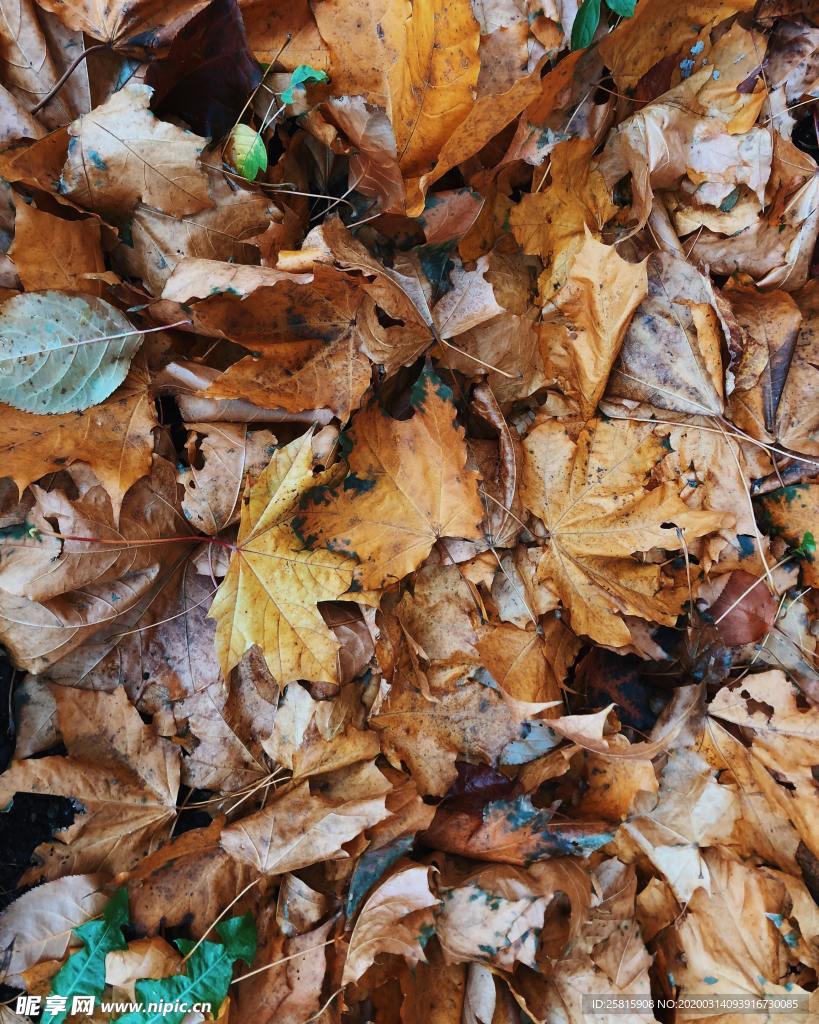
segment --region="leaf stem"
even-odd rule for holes
[[[82,51],[66,70],[47,94],[30,112],[34,116],[53,99],[62,88],[79,65],[91,54],[108,48],[109,44],[104,42],[95,44]]]

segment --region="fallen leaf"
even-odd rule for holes
[[[366,588],[383,586],[417,568],[439,538],[458,537],[477,538],[482,511],[476,490],[476,474],[465,469],[466,458],[461,429],[455,424],[449,389],[431,374],[424,374],[415,391],[413,417],[407,421],[393,420],[373,406],[357,417],[350,434],[349,472],[342,482],[314,496],[298,521],[298,529],[310,547],[333,540],[333,549],[357,559],[355,578]],[[413,462],[401,457],[406,450],[414,452]]]
[[[276,796],[265,809],[240,820],[224,829],[221,840],[222,848],[232,857],[268,875],[280,875],[327,859],[347,856],[341,847],[367,828],[389,816],[384,802],[389,785],[373,764],[364,763],[338,773],[325,786],[303,782]]]
[[[575,254],[564,283],[552,300],[562,318],[555,322],[546,321],[540,325],[540,349],[546,376],[556,378],[565,393],[578,401],[584,420],[594,414],[624,340],[631,319],[648,288],[645,264],[628,264],[617,253],[614,247],[597,242],[586,228],[585,239]]]
[[[195,213],[212,205],[205,174],[198,161],[207,140],[156,118],[149,110],[151,88],[130,81],[104,103],[68,126],[71,142],[61,181],[61,192],[76,202],[105,216],[127,216],[140,201],[163,212],[178,216]]]
[[[0,448],[21,494],[27,485],[76,461],[87,462],[110,496],[114,515],[117,521],[124,496],[133,483],[150,471],[154,443],[153,430],[158,424],[150,393],[151,378],[141,356],[137,355],[124,382],[104,401],[82,412],[44,416],[35,413],[7,411],[0,422]]]
[[[67,292],[78,292],[101,297],[104,292],[104,283],[99,278],[105,274],[105,266],[101,244],[100,224],[93,217],[82,220],[63,220],[26,203],[18,203],[16,211],[14,242],[9,252],[26,291],[40,291],[57,290]]]
[[[71,945],[77,945],[73,937],[73,929],[100,913],[109,899],[102,890],[103,875],[74,874],[64,877],[30,890],[8,907],[0,917],[0,948],[11,951],[3,973],[6,984],[21,983],[24,970],[45,959],[61,960]]]
[[[683,546],[677,527],[692,539],[720,528],[726,517],[710,512],[690,512],[669,483],[647,491],[643,484],[653,466],[663,458],[662,445],[642,425],[619,422],[591,422],[573,442],[560,422],[548,420],[534,426],[525,440],[523,498],[525,505],[540,517],[550,534],[549,544],[538,568],[538,575],[552,581],[569,613],[573,631],[610,646],[621,647],[631,642],[628,628],[620,616],[624,614],[673,624],[682,595],[664,587],[659,566],[633,560],[632,553],[658,547],[677,551]]]
[[[307,434],[273,453],[270,463],[247,492],[243,507],[236,550],[232,554],[228,572],[215,597],[209,615],[217,621],[216,646],[223,672],[227,675],[248,648],[258,643],[270,670],[281,686],[299,677],[336,681],[336,652],[339,645],[319,614],[318,602],[337,599],[351,587],[353,563],[348,557],[325,548],[306,548],[292,528],[300,501],[311,488],[338,477],[334,469],[313,473],[318,461],[313,451],[311,435]]]
[[[144,337],[114,306],[102,299],[70,295],[50,290],[45,292],[22,294],[9,299],[0,306],[0,365],[3,375],[0,400],[24,412],[61,413],[83,410],[108,398],[125,379],[131,362]],[[31,333],[31,320],[43,317],[49,325],[44,338]]]
[[[176,812],[176,796],[179,784],[179,754],[149,726],[144,725],[121,688],[110,694],[55,689],[62,738],[70,754],[66,757],[53,756],[16,762],[2,780],[5,803],[16,792],[53,793],[76,799],[84,808],[72,826],[58,834],[55,841],[38,847],[41,866],[29,869],[29,878],[59,878],[66,873],[127,870],[158,845]]]
[[[399,869],[378,885],[361,908],[351,935],[342,977],[342,985],[357,981],[379,954],[388,953],[403,956],[408,963],[426,962],[421,939],[432,918],[431,908],[439,907],[439,900],[430,889],[429,868],[418,866],[410,866]]]

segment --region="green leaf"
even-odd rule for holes
[[[324,71],[313,68],[312,66],[303,64],[295,68],[291,75],[290,84],[281,94],[281,100],[283,104],[290,104],[294,102],[296,88],[303,85],[308,82],[324,82],[328,81],[328,76]]]
[[[241,176],[250,181],[254,181],[260,171],[266,171],[268,164],[266,145],[258,132],[244,124],[238,124],[232,129],[226,148],[226,155]]]
[[[235,962],[240,959],[250,966],[256,954],[257,940],[255,923],[250,913],[218,923],[215,930],[223,942],[202,941],[199,945],[189,940],[179,939],[176,943],[183,955],[191,954],[186,962],[186,974],[159,979],[148,979],[137,981],[135,988],[137,1000],[143,1004],[143,1009],[118,1018],[115,1024],[180,1024],[189,1010],[167,1010],[167,1004],[175,1004],[189,1008],[194,1003],[210,1003],[214,1018],[228,993]],[[165,1004],[166,1010],[148,1010],[150,1004]]]
[[[812,560],[812,558],[816,551],[816,544],[814,536],[812,532],[806,531],[803,536],[799,546],[794,549],[794,554],[800,557]]]
[[[127,890],[123,887],[118,889],[106,906],[101,920],[91,920],[73,930],[83,942],[85,947],[71,956],[52,980],[51,993],[66,997],[68,1010],[51,1013],[45,1010],[42,1017],[43,1024],[62,1024],[69,1012],[74,994],[101,997],[105,986],[105,958],[109,952],[125,949],[127,944],[122,934],[122,927],[129,922]]]
[[[102,402],[123,382],[143,337],[120,311],[101,298],[65,294],[55,290],[16,295],[0,305],[0,401],[24,411],[43,414],[79,411]]]
[[[592,40],[600,19],[601,7],[601,0],[583,0],[573,24],[571,40],[571,50],[578,50],[588,46]]]
[[[633,17],[636,5],[636,0],[606,0],[607,7],[616,14],[622,17],[629,18]]]

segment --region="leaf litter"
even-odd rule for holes
[[[819,719],[817,534],[819,530],[819,169],[819,23],[809,4],[605,0],[568,4],[415,0],[378,5],[230,0],[90,4],[19,0],[0,26],[0,638],[10,663],[9,735],[16,749],[0,778],[0,826],[19,848],[0,920],[0,1021],[116,1021],[385,1022],[580,1024],[588,995],[634,997],[631,1011],[595,1020],[677,1020],[638,999],[726,997],[721,1009],[684,1018],[733,1023],[736,997],[797,999],[787,1021],[819,1011]],[[27,799],[68,810],[52,835],[28,829]],[[95,997],[96,1009],[72,1012],[73,996]]]

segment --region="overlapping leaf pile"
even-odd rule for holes
[[[0,637],[15,667],[15,759],[0,778],[0,803],[14,824],[17,793],[70,799],[74,822],[39,845],[0,924],[4,983],[42,997],[79,991],[125,998],[204,992],[221,1022],[581,1022],[583,995],[799,995],[819,1010],[818,587],[814,539],[819,521],[819,169],[819,22],[807,3],[657,0],[610,3],[442,0],[239,0],[109,3],[3,0],[0,24]],[[652,1021],[650,1010],[611,1021]]]

